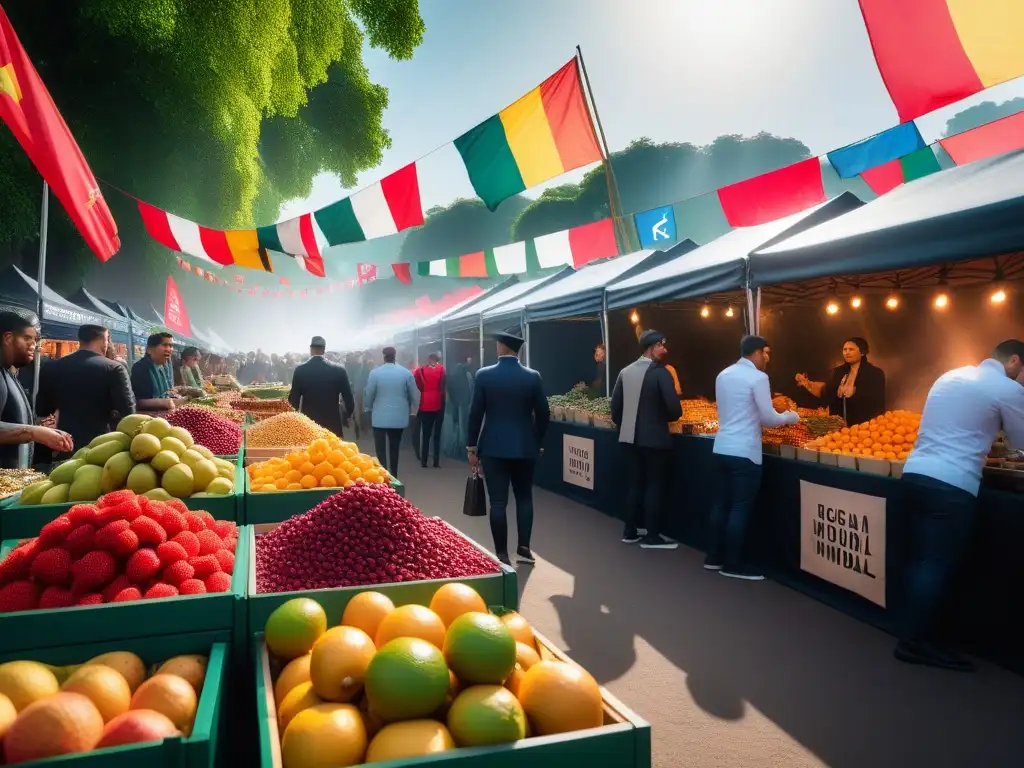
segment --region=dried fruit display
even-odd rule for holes
[[[838,431],[847,426],[843,418],[839,416],[823,415],[801,417],[801,423],[810,433],[814,437],[821,437],[833,432]]]
[[[328,498],[308,512],[292,517],[273,530],[256,538],[256,571],[257,591],[263,593],[366,585],[440,578],[452,578],[499,573],[499,565],[439,518],[428,518],[387,485],[355,485]]]
[[[890,460],[905,460],[915,445],[921,415],[906,410],[889,411],[865,423],[842,428],[812,441],[806,447],[843,455],[851,455]]]
[[[246,428],[246,443],[248,447],[259,448],[302,447],[308,446],[318,439],[332,437],[333,433],[321,427],[305,415],[293,411],[276,415]]]
[[[45,479],[45,475],[32,469],[0,469],[0,499],[4,499],[10,497],[32,484],[41,481]]]
[[[206,447],[216,455],[226,455],[237,454],[241,446],[242,438],[242,430],[238,424],[207,410],[187,406],[168,413],[167,420],[171,425],[185,428],[192,436],[196,444]]]

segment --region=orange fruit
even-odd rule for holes
[[[447,627],[451,626],[452,622],[461,615],[472,612],[487,613],[487,607],[485,602],[473,588],[461,583],[449,583],[440,587],[431,599],[429,607],[438,615]]]
[[[325,459],[328,462],[334,467],[339,467],[346,459],[345,455],[339,450],[331,450],[326,454]]]
[[[359,765],[363,763],[367,745],[366,729],[358,709],[351,704],[324,703],[311,707],[300,712],[283,732],[281,743],[282,765],[292,767],[312,768]]]
[[[93,702],[103,719],[104,723],[108,723],[115,717],[128,711],[132,696],[128,683],[120,673],[105,665],[94,664],[81,667],[68,678],[61,687],[62,691],[81,694]]]
[[[356,595],[347,603],[340,624],[359,628],[372,638],[376,638],[381,624],[385,617],[395,610],[393,602],[385,595],[379,592],[367,591]]]
[[[281,478],[275,480],[274,486],[279,490],[286,490],[289,484],[285,478],[281,477]]]
[[[104,723],[102,716],[91,700],[79,693],[62,692],[32,704],[21,711],[17,719],[11,724],[4,737],[3,746],[7,764],[14,764],[71,754],[91,751],[102,738]]]
[[[150,709],[161,713],[168,717],[175,726],[187,736],[191,733],[197,709],[198,701],[195,691],[190,683],[177,675],[158,673],[142,684],[132,697],[130,709]]]
[[[300,486],[305,489],[309,489],[317,487],[319,480],[316,475],[303,475],[300,481]]]
[[[536,648],[536,642],[533,630],[527,621],[519,614],[514,612],[510,612],[501,617],[502,620],[512,633],[517,642]]]
[[[357,627],[341,625],[328,630],[314,645],[311,653],[310,676],[314,691],[322,700],[343,703],[349,701],[362,691],[366,670],[376,651],[375,644],[367,633]]]
[[[305,487],[300,483],[290,483],[286,486],[285,490],[301,490]]]
[[[299,482],[303,474],[296,469],[288,470],[285,475],[285,479],[290,483]]]
[[[521,642],[517,642],[516,647],[516,663],[521,666],[524,671],[529,669],[542,660],[534,647]]]
[[[294,659],[287,664],[281,672],[274,686],[275,703],[279,707],[287,694],[298,685],[305,682],[310,682],[310,668],[311,654],[306,654]]]
[[[323,477],[332,472],[333,468],[330,464],[325,461],[322,461],[316,464],[312,473],[309,473],[318,481]]]
[[[330,474],[326,475],[320,479],[319,486],[322,487],[337,487],[338,483],[334,476]]]
[[[4,695],[0,693],[0,743],[1,745],[5,734],[16,718],[18,713],[10,699]]]
[[[526,671],[519,685],[519,699],[536,732],[541,736],[597,727],[603,724],[602,696],[598,684],[588,672],[573,664],[556,661],[541,661]]]
[[[316,694],[313,689],[311,680],[298,684],[285,694],[277,710],[279,730],[283,732],[294,717],[305,709],[324,703]]]
[[[142,709],[127,712],[115,718],[105,726],[101,740],[96,744],[96,749],[153,741],[159,741],[179,733],[173,723],[164,715],[155,711]]]
[[[356,481],[362,479],[362,473],[360,469],[354,467],[348,474],[351,480]]]
[[[420,605],[411,604],[398,607],[387,615],[380,623],[376,636],[376,645],[379,649],[392,640],[399,638],[418,638],[431,643],[439,649],[443,648],[445,638],[446,628],[440,617],[428,608]]]
[[[299,471],[304,475],[308,474],[312,474],[314,468],[314,464],[307,460],[299,467]]]

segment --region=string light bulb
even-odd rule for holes
[[[730,306],[726,309],[725,315],[728,319],[734,317],[735,313],[732,306]]]
[[[900,301],[897,295],[892,294],[885,300],[885,306],[888,310],[893,311],[899,308]]]
[[[950,302],[948,294],[943,292],[937,294],[934,298],[933,303],[933,307],[938,310],[944,310],[948,308]]]
[[[709,306],[705,304],[700,311],[700,316],[705,319],[709,317],[711,313]]]
[[[858,295],[854,295],[850,300],[850,307],[855,310],[861,309],[863,302],[862,298]]]
[[[835,300],[830,300],[826,306],[826,311],[828,315],[833,316],[838,313],[840,308],[838,304]]]
[[[631,323],[635,325],[639,323],[639,313],[634,309],[631,313],[630,318]]]
[[[1005,291],[1001,287],[997,287],[995,291],[990,295],[989,299],[992,304],[996,305],[1003,304],[1006,300],[1007,296]]]

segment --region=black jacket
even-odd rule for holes
[[[550,421],[550,411],[543,389],[542,378],[538,372],[522,365],[516,357],[503,356],[495,365],[483,368],[477,373],[468,420],[467,447],[478,447],[478,456],[485,458],[537,460]]]
[[[122,364],[91,351],[81,349],[69,355],[55,360],[41,368],[39,389],[36,405],[36,413],[43,418],[59,410],[58,427],[72,436],[76,450],[87,445],[94,437],[112,430],[120,419],[135,412],[135,400],[127,371]]]
[[[29,398],[18,379],[7,370],[0,368],[0,421],[14,425],[31,425],[35,423],[32,416]],[[23,468],[20,459],[22,448],[19,444],[0,445],[0,468]],[[27,467],[32,465],[34,444],[29,443],[26,449],[27,453]]]
[[[327,361],[321,356],[314,356],[304,363],[296,367],[293,376],[289,400],[292,406],[339,437],[343,435],[343,422],[347,417],[342,415],[341,407],[343,402],[346,415],[351,415],[355,408],[352,390],[347,373],[343,367]]]
[[[613,391],[611,404],[612,420],[619,427],[620,441],[647,448],[671,449],[671,435],[668,424],[682,417],[681,404],[671,375],[662,365],[652,362],[643,374],[642,382],[631,409],[626,401],[627,395],[624,378],[636,373],[635,367],[639,361],[620,371]],[[630,437],[623,429],[623,420],[631,410],[635,411],[634,428]]]
[[[855,393],[853,397],[845,399],[839,397],[837,393],[840,385],[850,372],[850,364],[844,364],[836,367],[833,371],[822,397],[832,415],[844,416],[849,426],[866,422],[886,412],[886,386],[885,375],[882,369],[870,363],[867,358],[863,358],[854,385]]]

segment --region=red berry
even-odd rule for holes
[[[221,570],[229,574],[233,573],[235,558],[233,553],[226,549],[219,549],[214,555],[221,567]]]
[[[100,550],[95,550],[84,555],[72,564],[73,591],[79,594],[103,587],[113,579],[117,571],[117,562],[111,553]]]
[[[122,590],[115,596],[111,602],[124,602],[138,600],[142,599],[142,594],[137,587],[129,587]]]
[[[191,532],[196,533],[207,529],[206,521],[194,511],[188,510],[183,514],[188,524],[188,528]]]
[[[137,497],[133,491],[127,489],[123,489],[103,495],[98,499],[97,504],[100,509],[116,506],[128,502],[135,502]]]
[[[37,540],[32,539],[11,551],[0,563],[0,586],[16,580],[28,578],[30,574],[30,568],[38,550]]]
[[[185,559],[171,564],[164,569],[162,575],[162,580],[167,583],[179,587],[185,581],[193,578],[195,574],[194,568]]]
[[[36,609],[39,605],[40,591],[38,586],[31,581],[23,580],[18,580],[9,583],[0,589],[0,613],[12,612]]]
[[[123,590],[133,586],[125,574],[120,574],[114,578],[112,582],[105,587],[101,592],[105,602],[112,602],[114,598]]]
[[[125,573],[129,581],[135,584],[143,583],[157,574],[161,568],[161,561],[154,549],[144,548],[132,554],[126,565]]]
[[[68,582],[71,572],[72,560],[68,551],[60,547],[54,547],[43,551],[38,554],[32,563],[30,571],[32,577],[45,585],[61,585]]]
[[[172,540],[180,544],[186,551],[189,557],[194,557],[200,555],[201,546],[199,540],[194,533],[188,531],[184,531],[174,536]]]
[[[156,546],[166,541],[167,537],[165,530],[158,522],[151,518],[143,515],[141,515],[131,522],[131,530],[135,532],[139,539],[141,545],[149,545]]]
[[[86,552],[93,550],[96,530],[92,524],[88,523],[82,523],[72,530],[63,544],[74,557],[79,557]]]
[[[169,541],[159,545],[156,549],[157,555],[164,566],[170,565],[171,563],[188,559],[188,554],[184,547],[179,543],[174,541]]]
[[[44,549],[55,546],[62,543],[75,526],[67,514],[63,514],[43,526],[38,536],[39,546]]]
[[[221,567],[216,558],[212,555],[205,555],[193,558],[190,558],[188,562],[195,569],[195,577],[199,579],[204,579],[211,574],[220,571]]]
[[[67,607],[74,605],[75,601],[73,593],[67,588],[56,586],[50,586],[44,589],[39,599],[39,609],[49,609]]]
[[[211,593],[226,592],[230,591],[232,581],[231,576],[223,572],[216,572],[209,575],[205,580],[205,585],[207,592]]]
[[[188,595],[205,594],[207,590],[204,582],[198,579],[192,578],[194,579],[187,579],[179,585],[179,593],[182,595]]]
[[[97,531],[94,538],[94,545],[96,549],[107,551],[119,557],[127,557],[139,547],[139,538],[130,528],[130,523],[126,520],[120,519],[108,523]]]
[[[66,514],[73,524],[77,526],[88,523],[94,523],[100,509],[94,504],[76,504],[70,508]]]
[[[203,530],[196,534],[200,544],[200,555],[211,555],[223,548],[223,542],[217,534],[211,530]]]
[[[195,510],[195,514],[201,518],[205,524],[207,529],[212,530],[217,522],[211,513],[205,510]]]
[[[172,538],[181,532],[188,530],[188,524],[185,518],[180,512],[169,508],[163,514],[160,521],[168,537]]]
[[[163,503],[173,510],[178,512],[183,515],[188,511],[187,505],[179,499],[174,498]]]
[[[74,605],[81,606],[98,605],[104,603],[104,599],[102,595],[97,593],[91,593],[80,596]]]
[[[177,588],[169,584],[162,582],[158,582],[147,590],[143,596],[146,599],[151,599],[178,596],[179,592]]]
[[[226,539],[230,537],[237,537],[237,526],[234,521],[226,520],[216,520],[211,529],[222,539]]]

